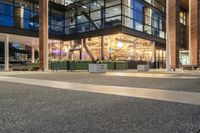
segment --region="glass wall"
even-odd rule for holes
[[[102,51],[104,56],[103,55],[104,60],[109,61],[127,61],[134,66],[130,67],[133,68],[137,68],[137,64],[145,64],[149,63],[152,68],[163,68],[165,67],[166,55],[164,48],[162,49],[158,46],[156,46],[155,42],[148,40],[128,35],[120,33],[119,34],[115,34],[104,36],[103,37],[103,48],[102,50],[101,44],[102,38],[101,36],[89,38],[86,38],[85,41],[77,40],[68,41],[51,43],[49,46],[50,55],[49,55],[51,60],[57,59],[78,60],[85,60],[90,61],[94,59],[95,60],[101,60],[102,55],[101,54]]]
[[[26,45],[21,43],[15,42],[10,42],[9,45],[9,60],[10,66],[15,65],[17,66],[22,65],[26,65],[30,63],[31,63],[32,57],[32,48],[30,44],[26,44]],[[5,58],[4,51],[5,53],[4,48],[4,42],[1,42],[0,40],[0,69],[3,68],[4,68]],[[35,61],[37,62],[39,58],[39,46],[37,45],[34,46],[35,50],[33,51],[35,51],[34,58],[35,56]]]
[[[39,29],[39,8],[38,4],[32,3],[25,0],[15,0],[15,2],[13,5],[13,0],[0,0],[0,25],[3,26],[13,27],[27,30],[38,31]],[[50,8],[49,11],[49,30],[50,34],[63,35],[64,35],[64,13],[60,12]]]
[[[65,18],[65,33],[66,35],[80,33],[106,28],[110,27],[117,26],[121,25],[121,0],[94,0],[96,1],[84,0],[86,1],[81,1],[80,6],[79,6],[75,9],[73,9],[66,11]]]
[[[125,60],[144,61],[152,61],[155,59],[154,56],[154,52],[155,46],[153,42],[151,41],[135,37],[123,34],[115,34],[106,36],[103,37],[104,43],[104,50],[103,48],[104,54],[104,59],[107,60]],[[74,59],[91,60],[91,55],[96,59],[101,59],[101,37],[99,36],[100,37],[87,38],[85,42],[86,42],[84,46],[81,42],[82,41],[73,41],[59,42],[53,43],[49,45],[49,48],[51,59],[60,59],[58,58],[72,59],[72,55],[73,55]]]
[[[123,0],[122,9],[123,22],[123,26],[125,26],[132,29],[150,34],[161,38],[165,38],[165,18],[164,14],[163,14],[158,11],[151,8],[147,6],[140,0]]]
[[[49,16],[49,31],[52,35],[53,34],[64,36],[64,14],[63,12],[52,9],[50,9]]]
[[[81,49],[81,44],[76,42],[77,41],[67,41],[63,42],[61,41],[57,41],[55,42],[51,42],[49,45],[49,59],[51,60],[60,59],[79,60],[81,59],[82,52]]]
[[[147,33],[161,38],[165,38],[165,17],[164,12],[160,14],[160,11],[153,9],[146,5],[143,0],[123,0],[121,4],[121,0],[98,0],[87,3],[90,0],[86,0],[80,3],[82,4],[75,10],[70,10],[66,12],[65,26],[65,34],[72,34],[81,33],[94,30],[122,25],[129,28],[139,31]],[[155,1],[151,1],[152,3],[156,3]]]
[[[38,22],[38,8],[34,7],[34,4],[26,1],[23,1],[15,0],[14,6],[12,0],[4,1],[6,0],[0,0],[0,16],[1,14],[0,21],[0,25],[4,26],[13,27],[30,30],[38,30],[39,25]]]
[[[127,60],[144,61],[148,61],[153,59],[153,53],[152,53],[154,46],[152,42],[150,41],[123,34],[114,34],[112,35],[105,36],[103,37],[104,41],[104,50],[103,48],[104,55],[104,59],[107,60]],[[92,37],[94,38],[90,38],[86,39],[86,44],[89,49],[91,53],[94,58],[100,60],[101,58],[101,37]],[[85,49],[85,47],[83,47],[82,58],[84,60],[91,60],[90,56],[87,53]]]
[[[61,3],[68,3],[66,7],[66,12],[60,11],[53,8],[49,8],[49,30],[50,34],[54,34],[62,36],[66,36],[68,35],[87,32],[96,30],[118,26],[122,26],[135,30],[156,36],[156,37],[165,38],[165,14],[160,11],[152,8],[146,3],[147,2],[156,5],[156,0],[140,0],[85,0],[77,1],[74,5],[75,0],[74,1],[60,0],[55,0],[52,2]],[[15,4],[13,6],[13,0],[0,0],[0,25],[18,28],[35,31],[38,31],[39,27],[39,17],[38,10],[39,8],[37,4],[29,2],[25,0],[15,0]]]
[[[86,3],[90,0],[86,0],[80,3],[82,4],[75,10],[70,10],[66,12],[65,26],[65,33],[66,35],[86,32],[99,29],[117,26],[121,25],[137,31],[144,32],[161,38],[165,38],[165,13],[161,11],[153,9],[149,6],[145,2],[144,0],[122,0],[123,3],[121,3],[121,0],[101,0],[91,1],[88,3]],[[148,0],[150,1],[145,1],[156,6],[157,5],[159,5],[155,3],[160,3],[163,7],[164,9],[165,5],[164,2],[165,0],[158,2],[155,1],[157,0]]]
[[[0,25],[4,26],[8,26],[13,27],[14,25],[14,19],[13,8],[12,3],[2,3],[4,2],[0,0]]]
[[[144,0],[155,7],[159,10],[165,12],[165,10],[166,0]]]

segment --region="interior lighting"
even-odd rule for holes
[[[120,40],[117,44],[118,49],[119,48],[122,48],[124,45]]]
[[[82,7],[86,9],[87,9],[87,7],[83,5]]]
[[[95,2],[94,1],[94,5],[99,7],[100,5]]]

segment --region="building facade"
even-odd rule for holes
[[[136,67],[130,64],[150,63],[152,68],[174,68],[189,64],[194,65],[199,65],[199,7],[199,0],[112,0],[52,0],[48,2],[47,0],[0,0],[0,30],[2,50],[4,53],[0,58],[4,60],[5,68],[9,66],[9,62],[19,59],[35,62],[36,59],[39,58],[40,66],[43,70],[48,68],[48,61],[58,59],[85,60],[119,60],[128,61],[131,69]],[[25,45],[21,53],[15,54],[8,53],[12,46],[17,51],[21,45]],[[31,56],[24,52],[30,50]],[[25,39],[15,39],[21,37]],[[21,41],[23,40],[33,40],[31,41]]]
[[[182,64],[199,65],[199,39],[200,37],[199,32],[200,16],[199,18],[200,12],[200,7],[199,9],[200,1],[198,0],[168,0],[167,3],[168,7],[167,12],[168,10],[168,21],[167,19],[168,25],[168,36],[167,43],[169,51],[169,63],[172,67],[177,68],[175,67],[180,67],[180,64]]]

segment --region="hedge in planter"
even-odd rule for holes
[[[68,67],[67,62],[68,61],[52,61],[51,64],[51,69],[54,70],[67,70]]]
[[[127,68],[127,63],[123,62],[116,62],[116,70],[126,70]]]
[[[75,61],[75,70],[88,70],[88,68],[89,64],[93,63],[90,61]]]
[[[68,67],[70,67],[70,70],[88,70],[88,68],[89,64],[95,63],[91,61],[65,61],[59,60],[61,61],[53,61],[49,64],[51,64],[51,69],[54,70],[67,70]],[[102,64],[107,64],[108,70],[126,70],[127,68],[127,63],[125,62],[120,62],[104,61],[98,61],[100,62],[96,62]],[[68,66],[68,62],[69,64],[71,66]]]
[[[106,63],[107,65],[108,70],[114,70],[114,62],[108,62]]]

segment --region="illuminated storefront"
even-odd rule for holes
[[[134,61],[141,61],[154,63],[158,67],[163,67],[163,63],[165,62],[165,56],[166,52],[164,50],[158,49],[155,47],[155,43],[152,41],[147,40],[132,36],[127,35],[120,33],[118,34],[108,35],[103,37],[103,50],[104,60],[113,60]],[[91,38],[85,38],[86,46],[84,46],[82,41],[80,40],[72,41],[58,42],[50,44],[49,48],[50,54],[50,59],[59,59],[80,60],[92,60],[91,56],[96,60],[101,60],[101,49],[102,51],[101,42],[101,37],[95,37]],[[89,51],[86,50],[88,49]]]
[[[51,43],[49,45],[49,58],[50,60],[59,59],[67,60],[68,59],[73,60],[77,60],[81,59],[81,45],[76,45],[74,41],[68,41],[62,42],[59,41]]]
[[[166,19],[165,12],[165,0],[160,1],[156,0],[148,1],[150,0],[49,0],[48,16],[49,20],[48,24],[49,42],[49,51],[44,53],[49,55],[49,60],[86,60],[127,61],[140,61],[138,64],[151,62],[159,65],[157,62],[164,62],[165,58],[165,46],[166,30],[165,23]],[[40,12],[38,2],[34,1],[20,0],[0,0],[0,6],[2,10],[0,12],[1,19],[0,20],[0,25],[8,28],[20,30],[25,30],[24,34],[28,34],[25,36],[32,36],[37,37],[39,32],[39,21],[40,19],[39,14]],[[39,52],[41,54],[44,48],[40,48]],[[157,47],[158,43],[161,47]]]
[[[104,36],[104,59],[107,60],[146,60],[151,60],[152,58],[153,43],[150,41],[123,34],[116,34],[112,35]],[[94,54],[95,58],[100,59],[101,48],[100,44],[100,37],[97,37],[93,38],[87,39],[87,43],[90,48],[92,53]]]

